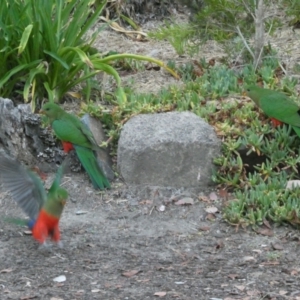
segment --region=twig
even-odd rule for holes
[[[153,206],[149,213],[149,215],[151,215],[155,207],[156,206]]]
[[[286,70],[283,66],[279,60],[278,63],[281,69],[284,73],[286,75],[287,75],[287,71]]]
[[[236,28],[238,32],[238,33],[242,40],[245,46],[254,60],[255,57],[254,54],[249,46],[242,33],[238,25]]]

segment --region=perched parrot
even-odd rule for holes
[[[60,241],[59,221],[65,204],[68,197],[68,193],[65,189],[60,187],[60,182],[66,166],[66,159],[60,167],[52,184],[47,194],[40,179],[35,173],[21,165],[18,161],[8,158],[2,154],[0,154],[0,181],[5,189],[11,193],[12,197],[29,217],[29,220],[12,219],[8,218],[7,221],[21,225],[27,225],[30,229],[34,238],[41,244],[44,244],[49,235],[53,241],[59,243]]]
[[[99,189],[110,188],[110,184],[97,160],[96,153],[95,153],[99,148],[92,133],[86,125],[80,121],[80,119],[73,115],[66,112],[56,104],[52,103],[47,103],[42,107],[40,112],[48,117],[51,123],[53,129],[57,137],[62,141],[65,153],[75,148],[76,153],[81,163],[91,179],[94,188]]]
[[[257,86],[248,86],[246,90],[247,95],[258,105],[267,116],[271,118],[274,125],[280,125],[280,123],[284,123],[292,126],[293,129],[300,138],[300,107],[286,95],[280,92],[268,89],[261,88]]]

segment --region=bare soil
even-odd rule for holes
[[[31,236],[24,233],[24,228],[1,221],[0,240],[0,299],[7,299],[146,299],[156,299],[155,293],[161,293],[163,299],[300,299],[300,290],[299,277],[300,267],[299,258],[300,252],[298,232],[289,227],[267,228],[258,233],[248,229],[236,228],[225,223],[218,212],[213,216],[205,211],[211,206],[221,209],[222,203],[221,199],[209,200],[215,197],[195,197],[195,203],[190,206],[178,206],[171,202],[165,206],[165,211],[159,211],[164,202],[146,199],[134,199],[122,183],[115,182],[112,191],[99,193],[95,192],[85,174],[66,175],[63,184],[71,194],[60,224],[64,248],[60,248],[55,245],[42,250]],[[22,215],[9,195],[2,193],[0,197],[0,209],[2,215],[18,217]],[[58,283],[52,279],[65,274],[65,281]]]
[[[180,299],[300,299],[300,259],[299,232],[290,227],[265,227],[256,232],[250,229],[236,228],[224,222],[220,213],[208,213],[207,208],[211,206],[221,210],[224,201],[219,197],[209,196],[210,190],[203,191],[202,195],[194,195],[195,204],[188,206],[175,205],[171,200],[167,205],[162,200],[135,198],[123,183],[116,179],[111,190],[99,193],[94,190],[85,173],[67,175],[64,179],[63,185],[68,189],[70,196],[60,223],[64,248],[59,248],[55,245],[46,249],[39,249],[38,243],[24,233],[25,229],[0,220],[0,299],[87,299]],[[113,50],[117,46],[119,51],[147,54],[156,51],[157,57],[164,60],[172,59],[178,61],[185,58],[180,58],[168,44],[151,41],[147,43],[134,42],[108,29],[100,38],[101,49]],[[131,75],[138,91],[154,92],[166,85],[176,82],[170,75],[163,72],[151,70]],[[22,216],[21,212],[9,195],[2,192],[0,196],[0,210],[2,216]],[[212,42],[200,55],[209,58],[223,55],[216,44]],[[57,282],[52,280],[60,275],[65,275],[65,281]],[[155,25],[149,22],[148,28]]]

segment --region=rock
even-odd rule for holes
[[[33,154],[43,150],[44,146],[38,136],[39,124],[38,116],[31,113],[30,105],[22,104],[15,107],[11,99],[0,98],[0,147],[4,149],[6,153],[13,157],[31,164],[35,163],[35,158]]]
[[[13,101],[9,99],[0,98],[0,148],[5,151],[8,155],[31,166],[38,165],[42,172],[47,172],[56,169],[56,163],[60,164],[66,155],[60,149],[56,139],[53,135],[50,128],[41,128],[40,126],[41,120],[39,115],[31,112],[30,104],[21,104],[14,106]]]
[[[286,190],[292,190],[300,187],[300,180],[290,180],[288,181],[287,181],[286,185],[285,189],[286,187]]]
[[[102,124],[98,119],[92,117],[88,114],[85,114],[81,119],[82,122],[89,127],[98,145],[107,140],[107,137],[104,132]],[[98,161],[102,168],[106,176],[109,180],[113,180],[114,178],[114,173],[112,169],[112,162],[111,158],[109,154],[110,149],[109,147],[105,148],[100,148],[99,146],[99,150],[97,152]]]
[[[118,150],[118,168],[125,181],[130,185],[137,186],[135,185],[166,187],[183,188],[199,188],[212,184],[213,158],[217,156],[220,152],[221,143],[215,134],[214,129],[198,116],[190,112],[167,112],[169,113],[139,115],[132,118],[124,125],[119,141]]]

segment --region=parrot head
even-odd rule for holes
[[[50,120],[54,120],[59,118],[63,113],[64,115],[64,111],[61,107],[54,103],[49,102],[45,104],[41,107],[40,113],[46,115]]]
[[[249,85],[251,86],[246,86],[245,91],[247,96],[251,98],[258,106],[259,104],[260,96],[260,92],[261,88],[257,86],[253,85]]]

